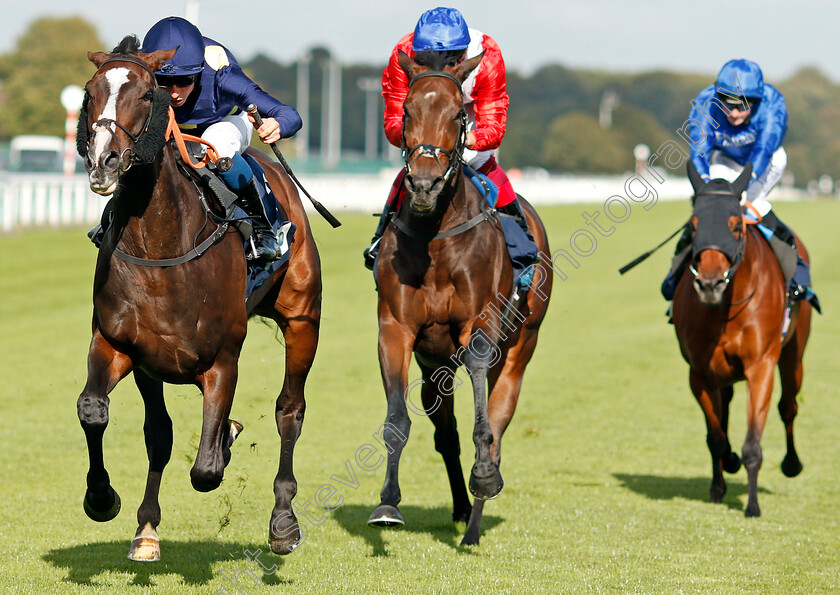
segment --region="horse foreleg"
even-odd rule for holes
[[[228,419],[232,405],[238,374],[238,351],[236,354],[218,355],[212,367],[200,376],[198,383],[203,395],[202,428],[198,451],[190,474],[192,486],[198,491],[207,492],[217,488],[221,484],[226,464],[224,451],[231,435],[231,424]]]
[[[380,494],[380,503],[374,510],[368,520],[369,525],[383,527],[404,525],[404,520],[397,506],[401,500],[398,474],[401,453],[409,435],[411,421],[408,414],[406,399],[409,398],[406,390],[410,357],[414,338],[407,330],[393,319],[380,320],[379,342],[378,347],[381,372],[387,400],[387,412],[385,422],[382,427],[382,439],[388,451],[385,477]]]
[[[102,336],[98,329],[94,329],[92,340],[89,348],[87,382],[77,401],[77,413],[86,438],[89,457],[89,471],[87,475],[87,488],[84,499],[84,509],[88,517],[95,521],[102,522],[111,520],[119,513],[121,505],[119,494],[111,487],[109,476],[104,466],[103,445],[103,436],[109,420],[109,394],[120,380],[128,374],[132,366],[130,358],[124,354],[115,350]]]
[[[271,550],[276,554],[283,555],[290,553],[301,543],[300,527],[292,507],[292,501],[297,492],[297,485],[293,470],[294,447],[301,432],[305,411],[304,385],[315,356],[318,338],[318,326],[310,320],[292,320],[285,326],[284,335],[286,346],[284,383],[276,402],[275,417],[281,443],[280,457],[278,471],[274,483],[275,505],[272,512],[269,533],[269,542]]]
[[[466,523],[470,520],[471,507],[460,459],[460,444],[453,404],[453,394],[456,387],[456,371],[444,365],[434,370],[418,361],[423,375],[423,384],[421,392],[423,406],[435,428],[434,438],[435,450],[441,454],[447,472],[453,499],[453,521],[457,523]]]
[[[160,560],[160,545],[156,529],[161,519],[161,512],[159,504],[159,491],[163,470],[170,459],[173,441],[172,421],[165,407],[162,382],[152,378],[140,369],[134,369],[134,379],[144,401],[145,413],[144,433],[149,467],[144,498],[137,512],[138,529],[132,542],[128,558],[135,561],[151,562]]]
[[[729,440],[721,421],[722,406],[720,392],[712,390],[703,376],[691,368],[689,381],[693,393],[704,413],[707,429],[707,444],[712,460],[713,479],[710,489],[710,501],[717,503],[721,502],[726,492],[726,485],[723,475],[723,468],[733,463],[733,455],[737,460],[737,456],[732,452]]]
[[[757,496],[757,476],[762,463],[762,451],[760,442],[770,405],[773,385],[773,376],[776,358],[765,357],[763,360],[744,370],[748,387],[747,434],[742,450],[742,459],[748,475],[748,503],[744,513],[748,517],[756,517],[761,515]]]
[[[491,447],[494,441],[494,437],[489,421],[487,398],[487,378],[489,366],[494,363],[493,358],[500,356],[497,348],[489,343],[483,334],[475,333],[470,337],[462,359],[470,375],[473,387],[475,420],[473,439],[476,450],[476,458],[470,474],[469,490],[475,497],[482,500],[496,498],[503,488],[504,484],[498,465],[491,457]]]

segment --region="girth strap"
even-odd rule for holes
[[[113,238],[113,226],[108,229],[108,242],[113,254],[123,260],[131,264],[149,267],[166,267],[180,265],[199,257],[209,249],[214,244],[221,240],[224,236],[229,226],[228,222],[224,221],[218,225],[214,232],[200,244],[185,254],[179,257],[164,259],[148,259],[135,257],[125,253],[117,248]]]
[[[433,240],[446,238],[455,236],[468,230],[476,226],[486,220],[490,220],[495,210],[484,210],[471,219],[464,223],[448,230],[434,234],[420,232],[410,228],[398,218],[393,218],[391,222],[401,231],[410,237],[417,239],[428,240]]]

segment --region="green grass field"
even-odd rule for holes
[[[764,466],[759,476],[761,519],[745,519],[746,472],[728,476],[728,492],[722,505],[707,502],[711,473],[702,414],[687,386],[687,372],[657,289],[668,266],[672,243],[622,278],[616,269],[670,234],[688,216],[688,201],[635,209],[564,282],[556,279],[553,298],[515,415],[503,443],[504,492],[486,506],[481,546],[464,549],[450,520],[451,500],[442,461],[434,449],[431,422],[416,417],[401,463],[404,528],[382,531],[364,523],[377,502],[384,471],[357,472],[355,489],[330,478],[349,475],[344,465],[384,422],[385,406],[376,357],[375,292],[359,255],[375,224],[370,216],[344,214],[338,231],[313,218],[324,267],[324,306],[320,349],[309,381],[306,418],[295,461],[301,505],[327,482],[338,488],[344,503],[333,513],[304,523],[307,539],[295,553],[281,559],[268,553],[266,541],[279,448],[272,407],[282,382],[283,348],[273,328],[253,320],[243,354],[233,415],[246,425],[221,488],[208,494],[195,493],[188,480],[201,420],[200,395],[195,387],[167,387],[168,406],[175,425],[175,447],[162,485],[162,562],[143,565],[126,560],[147,471],[141,400],[130,378],[114,390],[105,442],[106,463],[124,511],[111,523],[95,524],[81,510],[88,456],[77,416],[76,398],[84,386],[91,311],[91,283],[95,253],[82,230],[23,233],[0,238],[0,593],[579,593],[828,593],[840,590],[840,433],[839,373],[840,251],[836,233],[840,202],[778,203],[775,210],[806,239],[814,263],[813,274],[826,314],[814,319],[795,434],[805,471],[795,479],[784,478],[778,466],[784,454],[784,429],[774,405],[763,437]],[[600,204],[541,208],[553,249],[569,247],[569,238]],[[462,389],[457,400],[465,470],[473,462],[471,394]],[[745,390],[739,384],[732,407],[731,441],[738,451],[745,435]],[[260,549],[265,572],[245,555]]]

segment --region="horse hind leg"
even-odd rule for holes
[[[802,357],[807,329],[803,331],[802,327],[798,326],[796,333],[782,350],[778,366],[780,372],[781,390],[781,396],[778,407],[781,418],[785,426],[786,438],[786,454],[781,464],[781,469],[786,477],[795,477],[802,471],[803,467],[795,448],[793,426],[795,418],[798,412],[798,406],[796,398],[800,390],[803,378],[803,370]]]
[[[113,349],[104,339],[99,332],[95,329],[88,356],[88,375],[86,384],[77,401],[77,413],[86,438],[89,458],[89,469],[86,481],[87,487],[83,503],[84,510],[88,517],[97,522],[106,522],[116,517],[121,507],[120,497],[110,484],[110,479],[104,465],[103,444],[103,436],[109,420],[109,393],[114,387],[131,369],[131,361],[127,356]]]
[[[295,550],[303,541],[299,524],[292,507],[292,501],[297,492],[297,484],[293,470],[294,447],[301,433],[305,412],[305,382],[316,353],[318,334],[318,324],[311,318],[289,320],[284,330],[286,349],[285,380],[276,402],[275,414],[277,427],[281,442],[280,461],[274,483],[275,504],[272,512],[269,530],[269,544],[273,553],[285,556]]]
[[[421,392],[423,406],[435,428],[434,438],[435,450],[441,454],[447,473],[453,500],[453,521],[457,524],[465,524],[469,521],[472,507],[469,499],[460,458],[460,445],[453,405],[456,376],[452,368],[442,366],[434,370],[420,363],[418,358],[423,377],[423,384]]]

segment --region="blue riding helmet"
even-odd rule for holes
[[[431,50],[438,51],[461,50],[467,48],[470,42],[470,37],[467,25],[461,13],[457,9],[451,8],[439,7],[427,11],[422,14],[415,28],[412,47],[415,52]]]
[[[164,64],[157,70],[155,74],[166,76],[177,76],[194,75],[202,72],[204,64],[204,42],[202,34],[195,26],[185,19],[178,17],[168,17],[155,24],[148,32],[143,41],[142,51],[146,53],[162,50],[178,48],[176,53],[172,59]]]
[[[759,99],[763,97],[764,85],[762,72],[757,63],[744,59],[735,59],[728,62],[722,67],[715,84],[715,92],[737,96],[743,93],[744,97]]]

